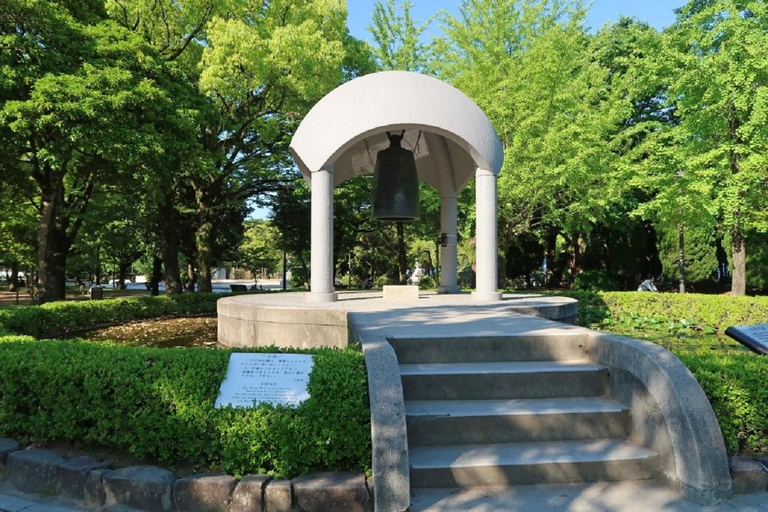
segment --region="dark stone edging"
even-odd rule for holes
[[[190,511],[209,512],[328,512],[373,512],[373,494],[365,475],[358,473],[318,473],[287,480],[276,480],[264,475],[249,475],[238,481],[230,475],[203,473],[180,478],[166,469],[154,466],[132,466],[113,470],[110,463],[86,457],[67,459],[52,451],[22,448],[20,444],[11,439],[0,438],[0,470],[11,484],[21,492],[48,495],[57,494],[90,507],[106,507],[118,504],[152,512]]]

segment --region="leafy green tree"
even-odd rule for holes
[[[34,267],[36,252],[36,238],[37,216],[36,203],[31,195],[35,187],[30,183],[26,188],[10,180],[6,181],[12,184],[13,188],[8,186],[0,187],[0,264],[10,269],[9,282],[9,291],[16,291],[21,269],[25,268],[29,270]],[[10,169],[3,170],[10,173]]]
[[[748,232],[766,227],[764,198],[768,190],[765,174],[768,167],[768,154],[765,149],[768,144],[768,105],[766,101],[768,74],[764,56],[768,50],[768,3],[756,0],[692,0],[678,11],[678,20],[670,30],[666,57],[674,71],[670,76],[669,98],[675,107],[679,122],[679,149],[684,161],[683,172],[705,190],[711,199],[707,204],[707,210],[730,236],[733,269],[732,294],[746,293]]]
[[[265,269],[271,274],[277,271],[279,264],[282,260],[282,252],[278,247],[279,232],[268,221],[250,220],[245,222],[245,236],[239,248],[239,256],[237,260],[239,264],[248,270],[255,276]]]
[[[707,227],[696,226],[685,230],[685,240],[684,269],[686,278],[692,283],[704,281],[711,278],[717,267],[717,262],[715,246],[715,233]],[[668,276],[678,275],[680,268],[680,250],[679,239],[680,233],[677,225],[669,225],[667,229],[659,229],[659,252],[664,274]]]
[[[104,18],[103,6],[97,3],[60,3],[51,1],[9,0],[0,7],[0,28],[2,51],[3,96],[7,98],[0,110],[0,120],[7,128],[4,132],[14,149],[14,166],[35,181],[39,200],[38,254],[37,258],[39,295],[42,302],[64,299],[66,257],[79,232],[91,198],[105,183],[129,177],[136,168],[165,164],[184,152],[185,133],[194,133],[187,114],[178,110],[178,98],[169,96],[162,85],[173,80],[172,71],[165,68],[154,50],[137,37]]]
[[[277,247],[281,250],[291,254],[293,261],[297,263],[301,270],[302,277],[309,279],[309,266],[311,223],[311,216],[310,191],[307,183],[303,180],[297,180],[290,186],[281,187],[274,195],[270,202],[272,211],[270,217],[271,223],[278,231]]]
[[[585,237],[595,224],[606,218],[622,196],[615,137],[631,108],[630,101],[605,85],[610,72],[592,53],[584,25],[585,10],[580,2],[539,0],[513,1],[478,0],[461,2],[459,16],[445,18],[445,36],[435,45],[439,55],[434,65],[438,74],[472,97],[488,115],[502,141],[505,152],[504,168],[499,176],[499,248],[513,247],[513,240],[522,233],[542,227],[552,241],[561,232],[571,247],[570,273],[575,274],[581,271]],[[507,266],[502,258],[502,271]]]
[[[317,100],[341,82],[345,62],[345,42],[353,44],[346,32],[346,9],[341,1],[282,0],[267,2],[238,2],[206,0],[141,0],[131,3],[115,0],[109,4],[112,15],[123,25],[141,34],[169,61],[177,61],[187,70],[188,78],[204,97],[203,118],[199,127],[201,154],[199,159],[190,162],[172,185],[176,188],[190,185],[194,192],[196,224],[195,235],[198,284],[199,291],[211,291],[211,268],[222,255],[217,253],[216,235],[222,230],[223,213],[239,210],[248,199],[278,189],[291,166],[286,147],[300,117]],[[174,193],[168,189],[166,198]]]
[[[409,0],[388,0],[384,2],[378,0],[374,5],[371,25],[367,27],[374,40],[373,52],[380,68],[384,70],[423,71],[428,67],[428,47],[421,40],[423,34],[429,27],[437,15],[434,15],[426,21],[414,20],[411,13],[413,3]]]

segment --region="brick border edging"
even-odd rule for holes
[[[52,451],[23,448],[19,443],[11,439],[0,438],[0,471],[13,486],[21,492],[47,495],[58,494],[91,507],[103,507],[118,504],[153,512],[187,511],[212,512],[263,512],[268,508],[270,512],[373,512],[373,489],[363,473],[316,473],[289,480],[275,480],[265,475],[248,475],[238,482],[234,477],[224,474],[202,473],[179,478],[169,470],[155,466],[131,466],[113,470],[110,463],[87,457],[67,459]]]

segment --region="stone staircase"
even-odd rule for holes
[[[404,394],[412,488],[443,488],[648,479],[656,476],[660,471],[658,454],[631,442],[631,410],[612,398],[609,387],[609,368],[592,362],[586,346],[578,337],[504,337],[395,339],[390,341],[398,357]]]

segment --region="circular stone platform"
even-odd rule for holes
[[[350,314],[359,313],[386,313],[390,321],[397,322],[397,312],[401,310],[404,315],[420,308],[425,314],[436,317],[455,316],[479,313],[488,318],[501,318],[522,315],[533,316],[566,323],[574,324],[578,310],[578,300],[564,297],[514,294],[505,294],[500,301],[481,303],[474,301],[470,294],[440,295],[433,292],[420,292],[418,300],[385,300],[381,292],[353,291],[339,293],[338,301],[325,303],[311,303],[307,301],[307,293],[274,293],[236,296],[220,299],[217,304],[218,318],[218,344],[224,347],[238,347],[275,346],[289,348],[346,347],[355,339],[352,333]]]

